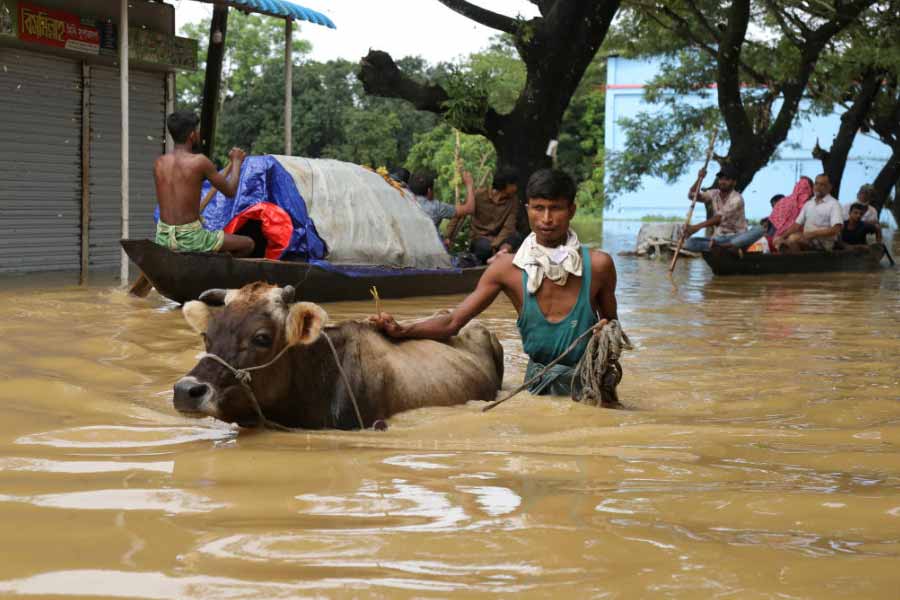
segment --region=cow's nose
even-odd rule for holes
[[[175,409],[184,412],[198,412],[204,400],[210,393],[210,386],[197,380],[193,377],[185,377],[178,381],[174,387],[174,396],[173,400]]]

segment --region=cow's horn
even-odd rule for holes
[[[282,288],[281,297],[282,301],[285,305],[289,305],[293,303],[295,299],[295,289],[292,285],[287,285]]]
[[[228,290],[215,288],[204,292],[199,296],[199,300],[210,306],[221,306],[225,304],[227,291]]]

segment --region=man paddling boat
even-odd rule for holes
[[[397,339],[408,338],[447,339],[457,334],[465,325],[488,307],[502,291],[513,304],[519,316],[517,323],[525,351],[530,358],[526,373],[526,381],[536,375],[561,354],[569,345],[600,320],[617,319],[616,272],[612,258],[606,253],[583,246],[569,225],[576,212],[574,180],[560,170],[543,169],[531,175],[526,189],[528,218],[532,231],[515,254],[499,254],[481,278],[474,292],[451,312],[411,324],[398,324],[389,313],[381,313],[371,319],[389,336]],[[573,370],[589,344],[586,338],[566,354],[561,361],[528,387],[533,394],[570,395]]]

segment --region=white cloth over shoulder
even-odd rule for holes
[[[549,248],[538,244],[534,233],[530,234],[521,245],[513,260],[513,264],[525,271],[528,277],[527,293],[533,294],[538,290],[545,277],[557,285],[561,286],[565,285],[569,274],[580,278],[583,268],[581,250],[581,245],[575,232],[570,229],[565,243],[554,248]]]
[[[450,258],[443,246],[432,221],[418,205],[409,192],[402,192],[389,185],[380,175],[355,164],[329,159],[312,159],[289,156],[274,156],[291,176],[304,200],[309,214],[318,232],[329,247],[328,261],[336,264],[369,265],[421,268],[452,268]]]

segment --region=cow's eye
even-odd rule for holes
[[[259,333],[254,335],[252,339],[253,345],[264,348],[268,348],[272,346],[272,338],[269,334],[265,333]]]

